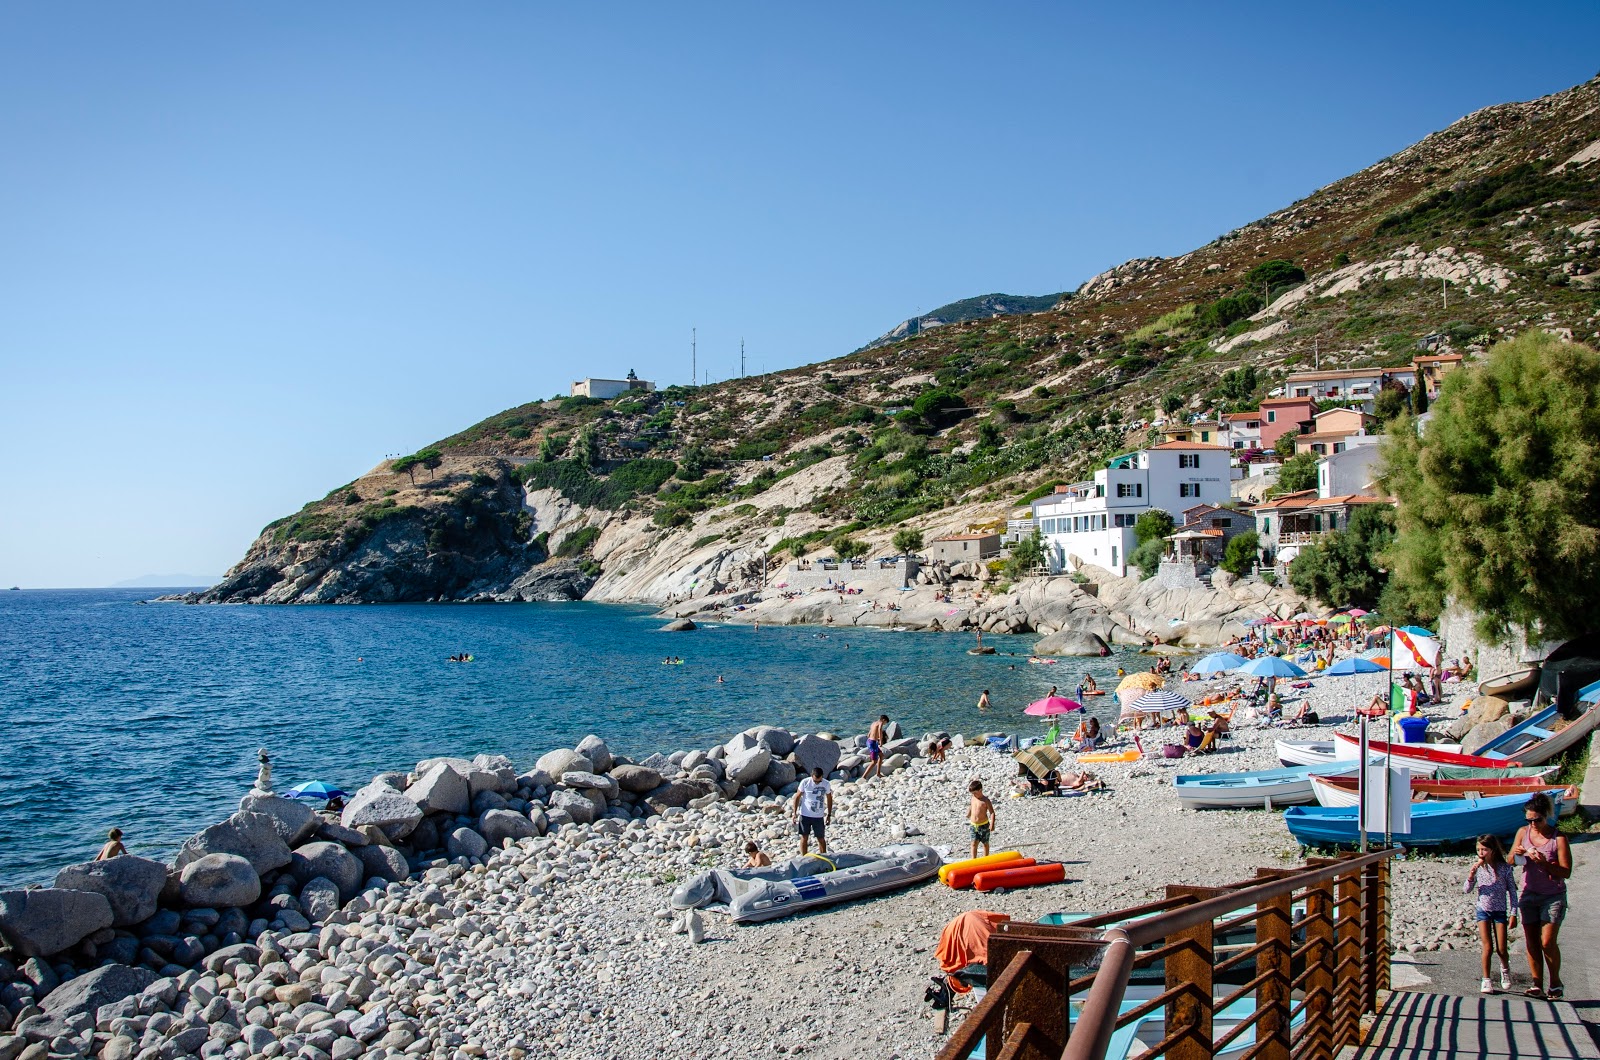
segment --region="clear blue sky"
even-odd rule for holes
[[[0,510],[0,586],[100,585],[148,573],[220,574],[268,522],[398,453],[593,373],[687,382],[690,327],[699,327],[701,365],[718,378],[735,373],[741,335],[755,371],[840,356],[914,313],[971,294],[1056,292],[1131,256],[1180,253],[1354,171],[1483,105],[1555,92],[1596,74],[1600,4],[1550,3],[1526,12],[1503,4],[1338,5],[1046,4],[237,4],[15,3],[0,8],[0,438],[8,474]]]

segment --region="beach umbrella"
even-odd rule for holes
[[[1056,748],[1046,745],[1038,745],[1015,752],[1014,759],[1034,776],[1042,780],[1052,771],[1059,768],[1063,761],[1063,756]]]
[[[1370,612],[1364,609],[1358,607],[1349,609],[1347,612],[1352,618],[1359,618],[1367,616]]]
[[[1206,656],[1193,666],[1191,672],[1199,674],[1210,674],[1231,671],[1245,664],[1248,660],[1242,656],[1229,652],[1216,652]]]
[[[311,781],[292,787],[283,792],[284,797],[320,800],[325,801],[334,797],[345,797],[348,793],[320,781]]]
[[[1392,627],[1385,625],[1381,625],[1369,631],[1372,635],[1381,635],[1389,633]]]
[[[1331,617],[1327,622],[1334,624],[1347,624],[1354,620],[1350,614],[1339,614]]]
[[[1386,664],[1380,664],[1375,660],[1356,657],[1339,661],[1324,671],[1325,676],[1342,676],[1358,674],[1383,672],[1389,668]]]
[[[1069,713],[1083,709],[1081,704],[1075,701],[1058,696],[1050,696],[1029,704],[1023,711],[1027,715],[1045,717]]]
[[[1249,662],[1237,671],[1241,675],[1261,677],[1305,677],[1305,671],[1295,664],[1274,656],[1263,656]]]
[[[1436,634],[1424,628],[1413,625],[1406,625],[1408,626],[1398,627],[1398,631],[1414,637],[1420,637],[1435,638]]]
[[[1193,706],[1192,701],[1178,694],[1164,690],[1156,690],[1148,693],[1130,704],[1132,709],[1147,713],[1152,713],[1182,710],[1186,711]]]
[[[1131,688],[1142,688],[1146,690],[1151,690],[1164,687],[1166,682],[1162,676],[1149,672],[1129,673],[1118,685],[1116,691],[1121,692]]]
[[[1314,616],[1306,612],[1301,612],[1291,617],[1296,621],[1301,621],[1314,620]]]
[[[1270,624],[1272,620],[1264,617],[1260,617],[1248,620],[1243,624],[1247,627],[1252,628]]]

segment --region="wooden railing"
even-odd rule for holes
[[[1226,1054],[1239,1060],[1329,1060],[1344,1046],[1360,1041],[1362,1017],[1377,1009],[1380,993],[1389,990],[1389,850],[1331,860],[1312,859],[1301,869],[1259,869],[1255,879],[1217,888],[1170,885],[1162,901],[1097,916],[1067,927],[1015,922],[1004,923],[989,939],[989,990],[950,1038],[937,1060],[965,1060],[983,1041],[986,1060],[1122,1060],[1131,1053],[1143,1059],[1200,1060]],[[1161,976],[1145,989],[1154,995],[1126,1000],[1131,977],[1159,965]],[[1214,1016],[1226,1015],[1226,1029],[1216,1035]],[[1113,1057],[1107,1053],[1114,1039],[1120,1048]]]

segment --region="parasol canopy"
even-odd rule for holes
[[[1225,672],[1236,669],[1249,661],[1244,657],[1231,652],[1215,652],[1206,656],[1193,666],[1191,672],[1199,674],[1209,674]]]
[[[1132,709],[1147,713],[1155,713],[1182,710],[1186,711],[1193,706],[1192,701],[1176,693],[1164,690],[1158,690],[1147,693],[1132,704]]]
[[[1015,760],[1037,778],[1041,780],[1045,779],[1049,773],[1057,769],[1062,765],[1063,757],[1056,748],[1046,745],[1039,745],[1018,751],[1013,756]]]
[[[1130,688],[1140,688],[1151,690],[1164,687],[1166,682],[1162,676],[1148,671],[1128,674],[1118,685],[1116,691],[1121,692]]]
[[[1064,714],[1083,709],[1081,704],[1075,701],[1058,696],[1049,696],[1028,705],[1023,712],[1028,715],[1045,717]]]
[[[1238,673],[1249,676],[1282,678],[1283,677],[1305,677],[1305,671],[1297,665],[1275,656],[1264,656],[1251,661],[1239,669]]]
[[[1381,664],[1375,659],[1368,659],[1358,657],[1342,660],[1327,668],[1323,674],[1330,676],[1344,676],[1357,674],[1382,672],[1390,668],[1385,664]]]

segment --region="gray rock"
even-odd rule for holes
[[[349,1023],[350,1034],[361,1042],[369,1042],[379,1037],[388,1030],[388,1019],[387,1010],[381,1003]]]
[[[916,758],[921,756],[919,740],[912,738],[894,739],[886,743],[883,749],[886,756],[903,755],[908,758]]]
[[[249,905],[258,900],[261,894],[260,878],[251,863],[243,856],[227,853],[211,853],[185,865],[180,875],[180,891],[183,901],[191,905],[214,907],[240,907]]]
[[[684,631],[693,631],[698,628],[694,622],[687,618],[678,618],[661,627],[661,631],[679,632]]]
[[[545,812],[547,832],[557,832],[564,826],[575,823],[571,815],[565,810],[559,807],[551,807]]]
[[[496,790],[485,790],[477,793],[473,796],[470,809],[472,814],[480,815],[490,810],[509,808],[509,802]]]
[[[1032,650],[1039,656],[1079,656],[1092,657],[1110,655],[1110,648],[1100,636],[1094,633],[1083,631],[1064,630],[1039,639]]]
[[[252,792],[247,794],[241,799],[239,808],[241,812],[252,812],[264,814],[272,819],[279,834],[288,845],[292,847],[302,843],[314,833],[318,822],[317,816],[309,805],[301,801],[275,796],[263,796]]]
[[[299,900],[308,919],[315,925],[325,923],[329,917],[339,909],[341,892],[338,884],[326,878],[319,876],[308,881],[300,891]]]
[[[887,756],[883,761],[882,771],[886,776],[900,771],[909,766],[910,758],[904,754],[895,754]]]
[[[791,754],[794,744],[794,738],[787,729],[773,726],[758,726],[746,731],[758,744],[767,748],[774,757],[781,758]]]
[[[800,773],[809,776],[814,768],[821,768],[825,776],[837,768],[842,752],[840,745],[833,740],[816,735],[804,735],[797,740],[791,755]]]
[[[885,741],[891,741],[898,740],[903,738],[904,734],[898,721],[889,721],[884,729]]]
[[[594,790],[598,790],[608,798],[615,798],[620,792],[620,783],[611,777],[591,772],[571,771],[561,775],[561,781],[566,787]]]
[[[498,794],[505,785],[502,776],[498,772],[484,770],[474,767],[467,776],[469,794],[469,798],[475,798],[483,794]],[[514,789],[514,773],[511,777]]]
[[[1484,722],[1474,727],[1461,741],[1462,753],[1471,754],[1512,727],[1512,721],[1509,714],[1491,721]]]
[[[508,809],[496,809],[485,812],[479,819],[478,829],[489,846],[497,848],[502,846],[504,840],[508,838],[514,840],[537,837],[540,831],[531,819]]]
[[[609,775],[617,784],[621,791],[642,794],[649,792],[661,784],[662,777],[657,770],[641,765],[614,766]]]
[[[147,919],[156,912],[160,895],[167,879],[168,868],[160,862],[131,855],[124,855],[101,861],[88,862],[64,868],[58,873],[55,883],[57,888],[96,892],[105,896],[112,909],[114,927],[126,927]]]
[[[719,757],[725,758],[739,752],[748,750],[760,746],[749,730],[736,735],[720,747],[723,754]],[[708,752],[708,756],[714,758],[718,757],[716,748]]]
[[[328,841],[339,843],[351,848],[366,846],[371,841],[367,835],[360,831],[346,827],[339,823],[319,816],[315,831],[316,836]]]
[[[646,803],[659,812],[671,808],[686,808],[690,801],[700,797],[716,789],[715,785],[684,780],[673,780],[662,784],[645,796]]]
[[[536,763],[536,769],[556,778],[565,773],[574,771],[594,772],[594,765],[588,758],[575,751],[562,748],[551,751],[542,756]]]
[[[425,814],[439,812],[454,814],[465,814],[470,808],[470,790],[468,780],[448,762],[441,762],[434,765],[413,784],[405,793]]]
[[[609,772],[613,765],[613,755],[605,742],[598,736],[591,734],[580,740],[576,746],[576,752],[590,760],[593,771],[601,773]]]
[[[726,778],[743,786],[759,781],[765,774],[772,759],[772,754],[767,748],[758,745],[737,751],[730,750],[725,763]]]
[[[324,841],[314,841],[294,850],[289,872],[298,883],[304,884],[317,877],[325,878],[335,883],[347,900],[357,893],[364,878],[361,861],[341,844]]]
[[[448,765],[464,780],[468,778],[474,767],[472,762],[464,758],[449,756],[437,756],[417,762],[414,772],[415,776],[419,778],[424,776],[440,764]]]
[[[582,824],[592,824],[599,814],[594,803],[578,790],[559,789],[551,794],[551,809],[564,811],[574,822]]]
[[[288,865],[290,858],[290,849],[280,834],[274,819],[264,814],[238,812],[225,821],[207,828],[185,842],[174,862],[173,868],[181,870],[203,857],[215,854],[235,855],[248,861],[258,875]]]
[[[365,877],[394,882],[404,880],[410,872],[409,864],[403,854],[393,847],[373,844],[366,847],[359,848],[353,852],[361,863]]]
[[[276,1044],[277,1040],[269,1028],[251,1023],[245,1025],[241,1030],[241,1039],[249,1051],[249,1056],[262,1056],[268,1047]]]
[[[776,790],[794,782],[796,778],[796,767],[790,762],[774,758],[769,764],[765,774],[760,782],[762,786]]]
[[[424,816],[423,811],[409,798],[390,786],[374,784],[361,789],[347,804],[340,821],[346,827],[360,830],[364,826],[375,826],[391,839],[402,840],[411,835]]]
[[[206,970],[216,973],[222,972],[229,961],[236,960],[251,964],[260,964],[261,952],[259,947],[250,943],[241,943],[222,947],[206,957],[203,963]]]
[[[445,850],[450,857],[463,857],[472,858],[481,857],[488,851],[488,844],[483,836],[469,828],[459,826],[446,837]]]
[[[94,892],[51,888],[0,891],[0,933],[16,952],[24,956],[47,956],[66,950],[101,929],[111,927],[114,918],[110,904],[105,895]]]

